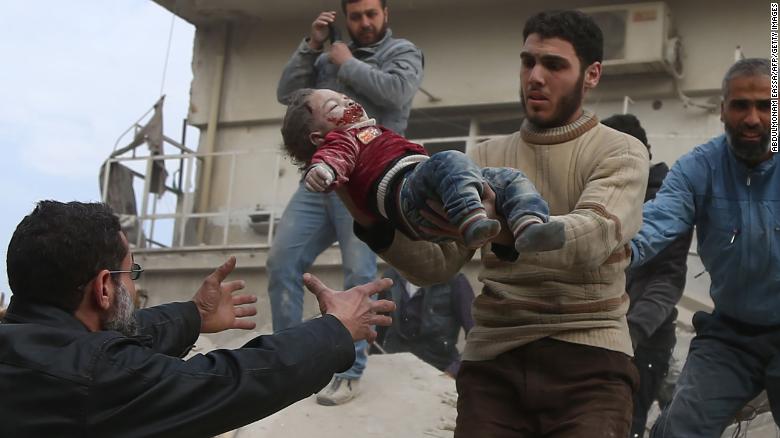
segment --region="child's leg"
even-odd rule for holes
[[[512,233],[516,236],[521,232],[523,228],[531,223],[548,222],[549,212],[548,205],[530,181],[521,171],[510,168],[482,168],[482,175],[496,193],[496,206],[497,212],[505,217]]]
[[[429,208],[425,202],[429,199],[440,200],[451,224],[457,225],[466,245],[470,248],[478,248],[500,231],[500,223],[487,217],[481,201],[483,179],[479,168],[460,151],[445,151],[433,155],[431,158],[419,164],[407,177],[401,196],[411,201],[409,205],[419,210]],[[411,212],[406,216],[417,225],[430,226],[425,223],[420,223],[414,218],[419,215]]]

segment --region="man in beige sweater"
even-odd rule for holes
[[[628,304],[624,271],[631,257],[628,242],[639,229],[649,162],[646,149],[638,140],[600,124],[594,114],[582,108],[585,93],[599,84],[604,37],[594,21],[578,11],[540,13],[526,21],[521,55],[521,95],[527,118],[518,133],[482,143],[468,153],[479,166],[514,167],[527,175],[550,206],[550,223],[529,226],[527,243],[512,246],[511,236],[502,235],[482,249],[480,280],[485,285],[472,306],[476,325],[468,336],[457,384],[459,395],[456,437],[627,437],[632,419],[632,395],[637,385],[637,373],[631,361],[632,347],[626,320]],[[437,244],[411,241],[383,223],[370,223],[356,213],[356,234],[414,284],[431,284],[448,280],[475,254],[460,243]],[[484,200],[489,206],[502,193],[488,193]],[[452,233],[443,220],[441,234]],[[502,220],[500,210],[494,216]]]

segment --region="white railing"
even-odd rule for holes
[[[133,152],[131,156],[115,156],[107,160],[101,183],[104,203],[108,194],[111,167],[111,163],[120,163],[130,168],[134,178],[143,182],[140,196],[134,195],[141,207],[136,216],[128,219],[136,231],[131,243],[139,250],[159,248],[175,248],[179,250],[225,248],[267,248],[272,241],[275,226],[284,207],[278,204],[279,176],[282,154],[272,150],[248,151],[244,150],[200,153],[189,150],[166,136],[164,141],[178,149],[182,153],[136,156],[137,150],[119,150],[116,154]],[[238,161],[252,154],[267,154],[273,162],[273,169],[262,169],[272,175],[272,184],[265,189],[270,191],[272,201],[262,208],[234,208],[233,201],[237,190],[248,190],[236,186],[236,166]],[[227,185],[222,196],[223,201],[214,206],[208,204],[206,210],[195,204],[198,187],[195,178],[198,168],[207,159],[228,159]],[[151,177],[155,162],[169,163],[165,168],[177,167],[178,178],[169,178],[174,183],[165,186],[165,193],[175,195],[176,207],[173,211],[159,212],[162,196],[153,192]],[[233,220],[238,217],[249,220],[249,227],[265,237],[263,241],[252,243],[230,241],[229,236]],[[496,136],[461,136],[418,139],[411,140],[423,145],[464,142],[466,147]],[[193,231],[191,225],[196,220],[209,221],[211,231],[208,239],[204,238],[203,233]],[[175,224],[172,230],[158,232],[158,223],[173,220]],[[221,238],[214,240],[213,228],[221,226]],[[212,199],[221,195],[212,193]],[[177,166],[170,166],[170,162],[176,162]],[[267,198],[268,193],[260,193]]]
[[[107,160],[102,182],[103,201],[106,202],[109,186],[111,163],[122,163],[131,166],[135,163],[140,163],[145,170],[143,172],[132,170],[132,175],[144,182],[140,198],[141,207],[134,219],[137,232],[132,242],[138,248],[161,248],[172,247],[178,249],[208,249],[221,247],[240,248],[259,248],[268,247],[273,238],[274,227],[279,215],[276,201],[281,154],[276,151],[250,151],[241,150],[207,153],[185,152],[176,154],[145,156],[114,157]],[[233,203],[237,188],[236,179],[236,167],[239,159],[244,159],[253,154],[269,155],[273,161],[271,193],[272,201],[264,208],[236,208]],[[220,203],[216,207],[209,205],[205,209],[195,205],[196,188],[195,177],[199,163],[207,159],[229,159],[226,187],[223,195],[224,203]],[[163,195],[151,192],[151,176],[155,161],[169,162],[176,161],[180,164],[177,172],[181,172],[179,186],[165,186],[166,193],[172,193],[177,201],[175,210],[167,212],[158,212],[158,206]],[[235,223],[231,220],[239,217],[247,221],[250,228],[264,230],[267,237],[264,242],[248,243],[236,243],[228,241],[230,229]],[[155,237],[158,221],[171,220],[175,221],[170,233],[162,238]],[[209,239],[204,239],[202,233],[192,231],[193,220],[207,220],[210,228]],[[266,225],[253,228],[251,222],[253,218],[265,219]],[[214,239],[214,227],[221,228],[221,238]]]

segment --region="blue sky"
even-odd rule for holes
[[[7,245],[17,223],[42,199],[99,201],[98,171],[100,164],[109,156],[119,135],[143,114],[159,97],[172,17],[170,12],[148,0],[81,0],[75,3],[52,0],[35,2],[0,0],[0,165],[0,182],[3,213],[0,217],[0,257],[3,263],[0,275],[0,292],[9,293],[5,267]],[[165,134],[176,139],[181,137],[181,121],[186,115],[191,77],[191,61],[194,26],[175,17],[172,41],[163,93],[167,96],[164,116],[166,121]],[[188,130],[188,145],[195,148],[197,131]]]

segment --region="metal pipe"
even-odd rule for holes
[[[629,97],[630,96],[624,96],[623,105],[623,109],[622,113],[623,115],[628,114],[629,103],[630,104],[636,103]]]
[[[467,138],[464,152],[468,153],[472,147],[476,146],[476,139],[479,133],[479,123],[475,117],[471,117],[469,127],[469,133]]]
[[[187,195],[192,192],[192,174],[196,161],[196,157],[190,157],[185,162],[186,172],[186,176],[185,180],[186,186],[182,188],[183,198],[182,207],[182,214],[189,215],[192,207],[192,197]],[[186,230],[186,224],[188,219],[187,215],[179,221],[179,246],[184,246],[184,241]]]
[[[138,218],[138,233],[136,246],[140,248],[143,236],[143,222],[148,214],[148,200],[150,189],[152,170],[153,172],[153,156],[147,157],[146,176],[144,179],[144,185],[142,197],[142,203],[141,214]]]
[[[157,204],[159,201],[160,196],[156,192],[153,196],[152,209],[152,217],[150,220],[150,228],[149,235],[147,238],[148,242],[150,243],[154,242],[154,235],[155,227],[157,219],[155,217],[157,213]]]
[[[424,94],[424,95],[428,97],[429,102],[433,103],[438,102],[440,102],[442,99],[434,95],[422,87],[418,87],[418,91]]]
[[[222,97],[223,77],[230,40],[231,26],[228,22],[224,29],[224,41],[221,52],[215,56],[215,72],[212,85],[210,101],[209,118],[207,126],[206,139],[204,146],[205,152],[208,153],[213,152],[216,139]],[[199,195],[197,205],[197,211],[207,210],[209,206],[210,188],[212,176],[213,159],[210,157],[206,157],[203,164],[203,170],[200,175],[198,187],[198,191]],[[197,228],[197,235],[198,241],[202,243],[204,240],[205,226],[205,220],[199,220]]]
[[[275,221],[277,200],[278,194],[279,176],[281,156],[282,155],[277,153],[276,156],[274,169],[273,192],[273,200],[270,206],[269,223],[267,238],[267,243],[270,245],[273,239],[273,235],[275,231]]]
[[[105,203],[107,202],[107,195],[109,179],[109,174],[113,160],[109,159],[104,163],[104,172],[102,186],[102,202]]]
[[[179,164],[179,182],[178,186],[179,190],[179,196],[183,196],[183,185],[184,163],[184,159],[180,157]],[[183,118],[182,123],[181,146],[186,148],[186,138],[187,118]]]
[[[226,218],[224,226],[223,235],[223,245],[227,245],[231,213],[231,208],[233,192],[236,163],[236,159],[237,155],[231,155],[230,174],[226,204]]]

